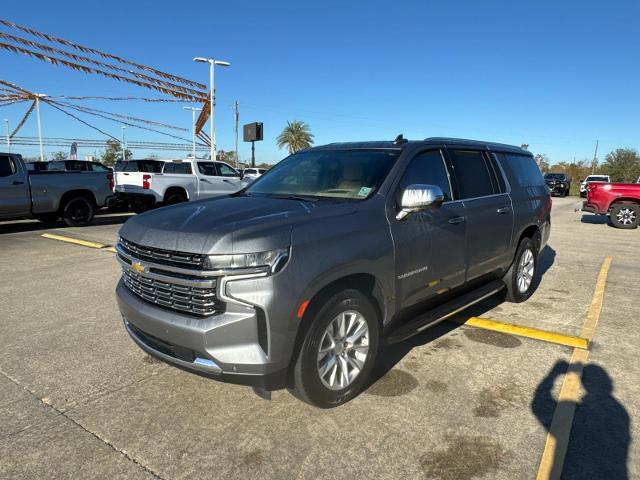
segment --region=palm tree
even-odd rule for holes
[[[301,121],[295,120],[290,122],[288,120],[286,126],[276,140],[279,148],[287,147],[290,154],[309,147],[313,144],[314,135],[311,134],[309,125]]]

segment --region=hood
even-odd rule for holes
[[[286,247],[290,245],[291,229],[298,224],[315,220],[324,216],[347,215],[354,213],[358,207],[352,203],[337,203],[329,201],[320,201],[316,203],[285,199],[239,196],[237,197],[222,197],[194,202],[188,202],[143,213],[129,219],[120,230],[120,235],[132,242],[151,247],[184,252],[212,254],[248,253]]]

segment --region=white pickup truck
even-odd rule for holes
[[[240,190],[250,182],[242,181],[240,172],[224,162],[195,159],[184,159],[164,161],[158,160],[147,159],[143,160],[131,160],[117,163],[115,170],[115,194],[120,201],[129,204],[134,211],[140,212],[159,204],[168,205],[183,202],[230,194]]]

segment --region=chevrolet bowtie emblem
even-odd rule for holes
[[[137,273],[141,273],[145,271],[145,267],[139,262],[135,262],[134,260],[131,265],[132,270]]]

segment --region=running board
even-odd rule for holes
[[[387,338],[387,344],[393,344],[403,341],[444,320],[469,307],[497,293],[505,288],[505,286],[502,280],[495,280],[467,293],[422,314],[402,325],[390,333]]]

